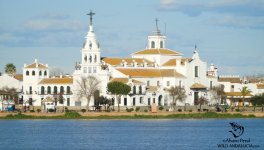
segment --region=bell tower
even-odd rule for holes
[[[155,22],[156,20],[156,28],[153,32],[152,35],[148,36],[148,49],[160,49],[165,48],[165,44],[166,36],[162,35],[158,27],[158,21],[159,21],[156,17]]]
[[[101,55],[100,57],[100,46],[96,39],[96,37],[95,33],[93,29],[93,15],[95,15],[95,13],[91,11],[87,15],[91,16],[90,17],[89,31],[87,33],[83,47],[81,51],[82,55],[80,67],[82,74],[95,74],[100,71],[101,67],[100,62]]]

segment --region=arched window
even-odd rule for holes
[[[26,71],[26,76],[29,76],[29,71]]]
[[[95,55],[94,58],[94,62],[97,62],[97,55]]]
[[[41,95],[44,95],[45,91],[45,90],[44,86],[41,86]]]
[[[47,76],[47,71],[44,71],[44,76]]]
[[[153,40],[151,43],[151,48],[155,48],[155,42]]]
[[[30,94],[34,93],[32,91],[32,86],[30,86],[29,89],[29,94]]]
[[[70,89],[71,91],[70,86],[67,86],[67,92],[66,90],[67,94],[70,94],[71,93]]]
[[[87,55],[85,55],[84,60],[86,63],[87,61]]]
[[[32,76],[35,76],[35,71],[32,71]]]
[[[47,94],[51,94],[51,87],[49,85],[47,88]]]
[[[42,74],[42,71],[39,71],[39,76],[43,75]]]
[[[142,86],[139,86],[139,94],[142,94]]]
[[[60,88],[60,93],[63,94],[64,92],[64,87],[62,85]]]
[[[90,64],[92,61],[92,56],[90,54],[89,59]]]
[[[136,86],[133,86],[133,94],[136,94]]]
[[[163,48],[163,41],[160,41],[160,48]]]
[[[53,93],[56,94],[57,94],[57,86],[54,86],[54,88]]]

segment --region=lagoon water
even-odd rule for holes
[[[154,149],[161,150],[169,149],[167,150],[194,150],[198,149],[203,150],[210,149],[251,149],[255,150],[260,149],[264,149],[264,119],[181,119],[183,120],[177,119],[173,120],[169,119],[162,119],[158,120],[0,120],[0,149],[3,150],[23,149],[30,150],[46,150],[61,149],[65,150],[80,149],[88,150],[89,149],[100,149],[104,150],[109,149],[117,150],[115,149],[148,150]],[[260,147],[248,148],[229,148],[231,147],[221,148],[217,147],[217,144],[228,144],[223,142],[226,138],[235,139],[229,131],[231,130],[230,122],[236,122],[244,127],[244,134],[237,139],[250,139],[250,144],[257,145]]]

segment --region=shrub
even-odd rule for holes
[[[108,110],[105,110],[105,112],[110,112],[109,108]]]
[[[34,110],[30,110],[31,113],[32,111],[32,113],[36,111]]]
[[[140,109],[140,107],[136,107],[136,111],[137,113]]]
[[[192,112],[192,109],[190,109],[189,112]]]
[[[48,109],[48,112],[55,112],[55,110],[53,109]]]
[[[130,108],[125,110],[128,112],[131,112],[135,109],[132,108]]]
[[[37,109],[38,114],[40,111],[41,113],[41,109]]]
[[[235,109],[236,112],[240,112],[240,109]]]
[[[74,111],[70,112],[66,112],[64,115],[64,117],[69,118],[80,118],[81,116],[78,112]]]
[[[166,111],[168,112],[169,110],[167,107]]]
[[[81,109],[82,114],[83,113],[86,112],[86,109]]]
[[[178,112],[182,112],[182,108],[181,110],[179,107]]]
[[[163,110],[164,108],[165,107],[161,106],[160,105],[159,110]]]
[[[144,109],[144,112],[148,112],[148,110],[146,109]]]

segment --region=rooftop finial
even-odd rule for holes
[[[195,52],[197,49],[197,45],[195,43]]]
[[[91,9],[90,12],[91,13],[86,14],[90,16],[90,25],[92,25],[92,16],[95,15],[94,11],[93,13]]]
[[[158,28],[158,20],[159,22],[158,18],[155,19],[156,25],[157,30]]]

